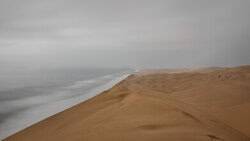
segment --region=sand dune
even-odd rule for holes
[[[57,140],[62,141],[102,141],[126,141],[130,140],[139,141],[163,140],[176,141],[250,141],[250,116],[249,112],[250,104],[250,66],[245,67],[225,68],[202,68],[186,70],[166,71],[137,72],[121,82],[109,90],[102,93],[95,97],[40,122],[13,135],[5,139],[5,141],[53,141]]]

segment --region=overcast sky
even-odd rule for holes
[[[2,68],[29,67],[39,68],[48,67],[123,67],[150,68],[177,68],[208,66],[225,66],[246,65],[250,63],[250,0],[150,0],[82,0],[0,0],[0,64]]]

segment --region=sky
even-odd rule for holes
[[[250,0],[0,0],[0,67],[3,69],[26,68],[83,67],[121,67],[144,68],[178,68],[195,67],[218,66],[229,66],[250,65]]]

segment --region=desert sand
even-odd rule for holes
[[[84,102],[66,110],[48,118],[21,131],[3,140],[6,141],[250,141],[250,66],[243,67],[223,68],[202,68],[182,70],[160,71],[153,71],[137,72],[127,78],[112,88]]]

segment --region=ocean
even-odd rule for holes
[[[33,124],[59,112],[78,104],[94,96],[105,90],[109,89],[117,83],[122,80],[135,71],[134,69],[128,69],[86,68],[79,68],[75,69],[59,69],[37,70],[24,70],[0,71],[0,140],[19,131]]]

